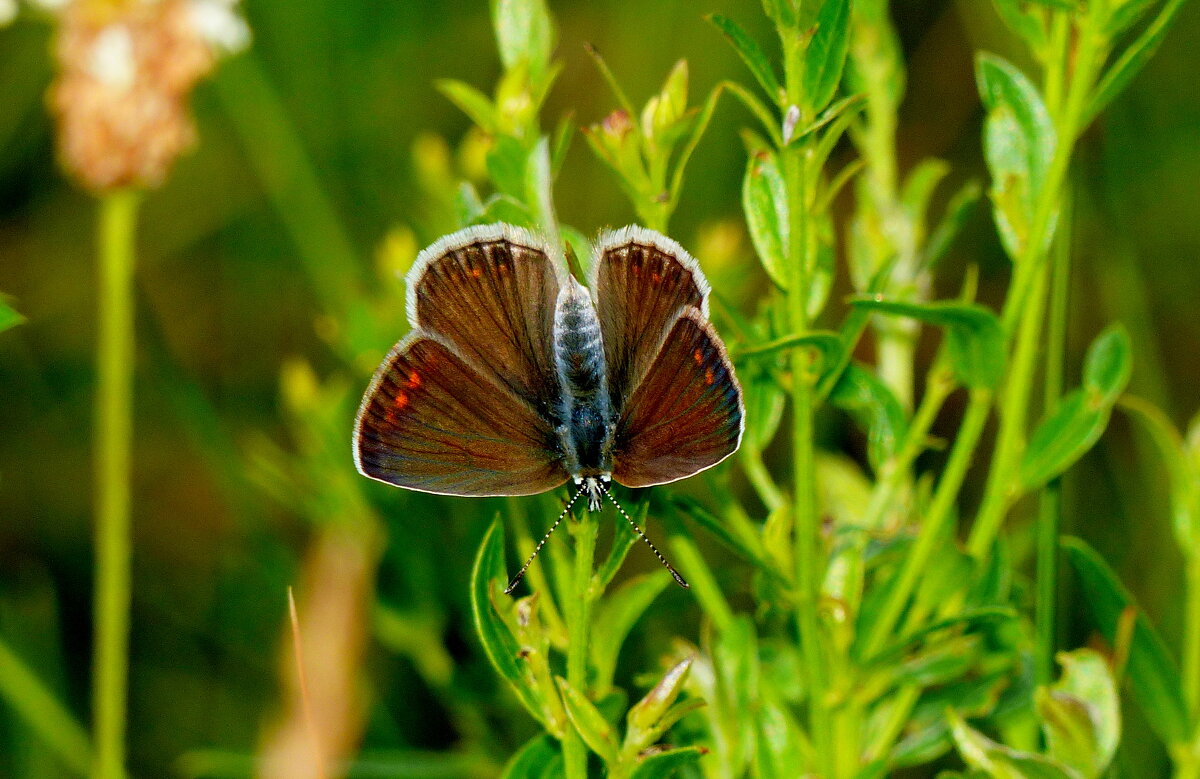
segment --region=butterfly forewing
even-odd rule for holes
[[[557,449],[554,427],[526,401],[485,377],[451,346],[422,331],[415,331],[397,346],[380,367],[365,396],[356,423],[354,448],[356,463],[363,474],[394,485],[427,492],[467,496],[524,495],[539,493],[561,485],[568,477]]]
[[[738,448],[743,427],[743,408],[741,391],[722,343],[699,309],[687,310],[670,329],[649,369],[626,403],[617,427],[614,449],[613,479],[633,488],[679,480],[718,463]]]
[[[663,336],[681,314],[692,309],[707,317],[706,303],[708,285],[697,263],[675,242],[657,233],[642,228],[628,227],[602,236],[597,246],[590,279],[602,328],[609,388],[614,408],[619,411],[637,386],[660,350]]]
[[[529,403],[542,416],[552,421],[557,412],[558,384],[553,367],[552,334],[554,311],[559,285],[545,242],[521,230],[503,225],[469,228],[449,236],[423,252],[408,277],[408,314],[413,326],[441,337],[484,374]]]

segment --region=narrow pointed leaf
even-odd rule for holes
[[[1162,42],[1175,18],[1184,5],[1186,0],[1166,0],[1155,18],[1107,71],[1097,87],[1086,109],[1081,126],[1085,127],[1121,93],[1151,58]]]
[[[750,70],[771,101],[777,105],[781,103],[782,91],[773,69],[766,55],[756,41],[737,23],[720,14],[711,14],[707,19],[724,34]]]
[[[819,112],[829,104],[840,82],[845,63],[849,39],[851,2],[847,0],[824,0],[818,12],[815,31],[805,53],[804,72],[804,98],[808,103],[810,116]]]
[[[1084,540],[1068,537],[1063,539],[1062,545],[1078,578],[1088,610],[1101,634],[1113,646],[1124,614],[1129,608],[1137,611],[1126,670],[1134,697],[1147,721],[1165,744],[1179,744],[1188,738],[1188,713],[1182,694],[1178,670],[1162,639],[1107,563]]]
[[[850,300],[852,305],[876,312],[913,318],[945,329],[952,370],[961,382],[970,388],[995,388],[1002,378],[1005,359],[1005,338],[999,319],[988,309],[980,305],[956,302],[914,303],[885,300],[873,297],[858,297]]]
[[[436,88],[470,118],[477,125],[488,133],[495,133],[498,127],[496,110],[488,96],[474,87],[461,81],[450,79],[441,79],[435,82]]]
[[[631,779],[668,779],[675,776],[678,771],[687,766],[694,765],[708,751],[698,747],[684,747],[655,753],[641,759],[631,774]]]
[[[521,701],[534,717],[541,721],[545,718],[540,703],[530,688],[523,669],[518,658],[520,648],[512,632],[493,607],[492,598],[496,593],[501,593],[508,578],[504,567],[503,532],[498,516],[486,532],[478,552],[472,572],[471,599],[472,614],[478,636],[487,656],[498,673],[512,685]]]
[[[1185,558],[1200,554],[1200,545],[1196,544],[1200,535],[1200,470],[1188,455],[1183,437],[1163,412],[1148,402],[1137,397],[1125,396],[1118,404],[1136,420],[1140,422],[1149,434],[1165,465],[1169,480],[1173,524],[1178,544]]]
[[[561,693],[564,707],[577,732],[590,749],[598,755],[607,763],[615,762],[618,755],[618,745],[612,726],[595,706],[582,692],[575,689],[563,677],[556,677],[556,682]]]

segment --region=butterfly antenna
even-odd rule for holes
[[[504,591],[505,594],[510,594],[518,585],[544,545],[566,516],[573,505],[586,489],[585,483],[570,499],[556,520],[538,543],[533,552],[516,574],[509,582]]]
[[[602,482],[600,488],[621,514],[628,522],[637,536],[644,541],[663,566],[667,569],[678,584],[685,589],[689,588],[689,584],[665,558],[632,518],[616,500]]]

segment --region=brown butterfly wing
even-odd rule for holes
[[[709,287],[696,261],[674,241],[653,231],[638,227],[627,227],[600,237],[591,271],[590,285],[594,293],[603,336],[609,388],[614,407],[619,412],[660,350],[663,336],[680,315],[692,309],[706,317]]]
[[[469,496],[524,495],[540,493],[562,484],[569,477],[563,466],[553,426],[520,397],[483,376],[448,344],[419,330],[412,333],[393,349],[377,372],[362,402],[355,425],[354,450],[356,465],[363,475],[394,485],[432,493]]]
[[[689,309],[670,328],[660,351],[626,403],[615,434],[613,479],[629,487],[643,487],[679,480],[716,464],[734,452],[740,444],[744,414],[742,394],[722,342],[699,310]]]
[[[552,420],[556,417],[560,390],[553,364],[552,329],[559,282],[546,242],[523,230],[504,224],[470,227],[442,239],[421,253],[408,276],[408,315],[412,326],[439,336],[483,374],[530,404],[539,415]]]

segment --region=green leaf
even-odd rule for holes
[[[795,716],[789,708],[779,701],[774,690],[767,685],[759,702],[756,721],[759,736],[755,740],[757,751],[755,763],[756,775],[762,779],[792,779],[798,775],[804,775],[810,763],[809,747]]]
[[[850,412],[868,433],[869,457],[872,466],[876,471],[895,454],[907,428],[907,421],[903,408],[889,387],[869,369],[857,363],[852,363],[846,367],[828,398],[836,406]]]
[[[751,154],[743,180],[742,197],[743,209],[751,238],[764,269],[775,284],[782,289],[786,289],[788,281],[787,249],[789,240],[789,209],[786,186],[777,157],[773,152],[764,149]]]
[[[591,701],[581,692],[572,687],[567,680],[561,677],[556,677],[556,682],[562,696],[564,707],[577,732],[590,749],[598,755],[607,763],[614,763],[618,757],[618,747],[613,728]]]
[[[933,266],[947,254],[953,242],[961,232],[974,211],[981,194],[980,184],[976,181],[970,181],[965,184],[953,195],[936,227],[931,231],[925,245],[921,265],[926,268]]]
[[[1035,702],[1045,732],[1048,755],[1057,762],[1075,769],[1086,779],[1098,779],[1113,760],[1120,738],[1120,717],[1118,692],[1110,669],[1105,659],[1093,650],[1082,649],[1072,652],[1059,653],[1058,659],[1063,668],[1062,678],[1051,687],[1039,687],[1035,695]]]
[[[691,746],[653,753],[641,759],[631,774],[631,779],[667,779],[675,775],[679,769],[695,764],[707,751],[700,747]]]
[[[1072,465],[1096,443],[1107,427],[1113,405],[1130,378],[1132,348],[1127,334],[1120,325],[1109,327],[1094,340],[1085,358],[1084,373],[1084,387],[1064,395],[1048,416],[1040,423],[1031,436],[1022,460],[1019,477],[1022,487],[1029,490],[1039,487],[1062,473]]]
[[[777,27],[791,28],[795,26],[797,22],[796,11],[792,0],[763,0],[763,7],[765,13]]]
[[[761,48],[745,30],[732,20],[720,14],[711,14],[706,18],[725,35],[773,103],[780,106],[783,101],[783,93],[770,62]]]
[[[1025,8],[1025,0],[994,0],[994,5],[1003,21],[1020,37],[1024,39],[1035,52],[1044,48],[1047,43],[1047,33],[1045,15]]]
[[[969,767],[983,771],[994,779],[1081,779],[1079,774],[1039,755],[1018,751],[997,743],[972,728],[954,711],[950,709],[947,713],[954,739],[960,754]]]
[[[493,597],[502,591],[508,579],[504,564],[503,533],[498,515],[485,534],[479,549],[472,572],[471,599],[472,617],[483,648],[495,670],[512,685],[522,703],[540,722],[544,722],[542,706],[528,685],[525,672],[518,660],[520,648],[512,632],[493,606]]]
[[[851,7],[851,0],[824,0],[816,16],[816,27],[805,54],[803,83],[804,97],[808,104],[810,116],[819,112],[829,104],[840,82],[845,63],[849,38]]]
[[[985,156],[992,178],[992,196],[998,230],[1009,256],[1016,262],[1023,254],[1036,203],[1043,188],[1056,145],[1056,135],[1049,115],[1036,88],[1015,66],[994,55],[980,54],[977,58],[977,79],[979,92],[988,113],[984,129]],[[1047,230],[1046,241],[1053,235]]]
[[[965,385],[972,388],[996,388],[1003,376],[1005,356],[1005,338],[999,319],[988,308],[975,304],[956,302],[913,303],[885,300],[879,297],[857,297],[850,300],[852,305],[876,312],[909,317],[944,328],[947,336],[947,344],[952,370],[957,378]]]
[[[1088,609],[1100,632],[1111,645],[1115,643],[1119,626],[1126,611],[1133,608],[1136,614],[1126,669],[1134,696],[1147,721],[1165,744],[1179,744],[1188,738],[1188,714],[1177,668],[1162,639],[1106,562],[1084,540],[1065,536],[1062,545],[1078,577]]]
[[[1080,129],[1085,128],[1115,97],[1121,93],[1151,58],[1163,40],[1176,16],[1184,5],[1185,0],[1167,0],[1160,9],[1156,17],[1122,53],[1101,79],[1090,100],[1080,123]]]
[[[636,704],[631,708],[627,716],[627,740],[639,750],[651,744],[653,740],[646,736],[656,731],[659,723],[678,697],[693,662],[694,658],[688,657],[678,663],[666,672],[659,682]]]
[[[597,679],[603,687],[611,683],[620,650],[628,634],[641,616],[668,584],[670,579],[664,570],[629,578],[608,595],[595,610],[592,629],[591,656]]]
[[[440,79],[435,82],[435,87],[470,118],[477,125],[488,133],[496,134],[498,126],[496,110],[489,97],[474,87],[464,82],[452,79]]]
[[[24,317],[17,312],[0,298],[0,333],[26,321]]]
[[[1062,397],[1049,416],[1040,422],[1030,439],[1020,465],[1019,482],[1025,492],[1037,489],[1064,472],[1082,457],[1100,438],[1107,426],[1111,413],[1111,405],[1094,405],[1082,389],[1077,389]]]
[[[561,779],[563,770],[561,750],[556,740],[543,733],[529,741],[514,755],[504,769],[501,779]]]
[[[1161,410],[1143,399],[1125,395],[1118,404],[1136,420],[1142,423],[1163,459],[1169,479],[1173,525],[1179,547],[1184,557],[1191,558],[1200,552],[1200,468],[1190,457],[1183,437]]]
[[[1086,355],[1083,371],[1083,384],[1090,397],[1096,402],[1112,405],[1128,383],[1132,372],[1132,346],[1130,338],[1124,327],[1119,324],[1114,324],[1106,328],[1091,344]]]
[[[511,69],[523,62],[527,64],[530,73],[535,79],[544,73],[549,64],[554,41],[553,23],[544,0],[491,0],[491,8],[495,32],[502,63],[506,69]]]

